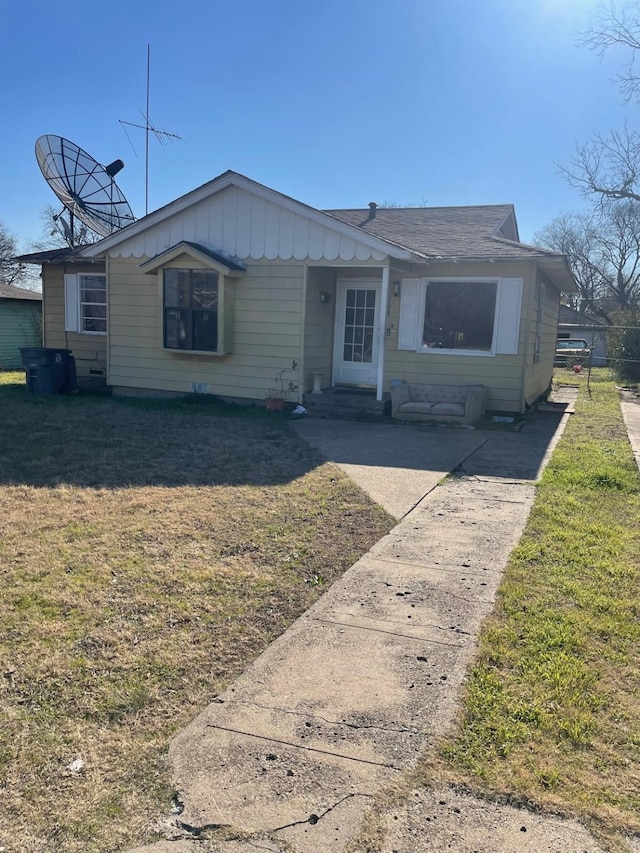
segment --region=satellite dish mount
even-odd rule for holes
[[[37,161],[46,181],[69,213],[69,223],[60,213],[53,219],[61,224],[61,231],[72,248],[75,244],[74,219],[78,219],[88,228],[105,238],[136,220],[125,197],[115,182],[114,177],[124,166],[123,160],[116,160],[105,167],[78,146],[66,139],[56,135],[45,135],[38,138],[35,147]]]

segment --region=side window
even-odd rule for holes
[[[65,331],[87,334],[105,335],[107,331],[107,301],[106,278],[105,274],[64,274],[64,283]]]
[[[106,277],[102,275],[86,275],[79,275],[80,332],[106,334],[106,310],[107,306],[106,289]]]

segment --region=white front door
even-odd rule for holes
[[[334,355],[334,384],[376,387],[377,377],[379,350],[379,321],[381,282],[376,280],[352,279],[339,279],[337,283],[335,344]]]

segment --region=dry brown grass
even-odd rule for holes
[[[0,463],[0,564],[4,591],[0,624],[0,766],[3,806],[0,816],[0,842],[8,851],[114,852],[146,839],[150,819],[169,806],[171,793],[164,760],[169,738],[233,678],[394,522],[335,468],[322,464],[280,419],[252,414],[232,418],[218,416],[216,408],[168,405],[140,406],[97,397],[70,399],[29,397],[5,375],[0,391],[2,455]],[[77,775],[66,768],[79,756],[85,765]]]

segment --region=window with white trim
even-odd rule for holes
[[[65,331],[85,334],[106,335],[107,329],[107,296],[106,275],[94,273],[64,274],[65,318]]]
[[[496,305],[497,281],[464,281],[426,281],[421,347],[449,350],[479,350],[488,352],[492,350]]]
[[[523,278],[454,277],[426,278],[409,278],[401,280],[398,338],[398,349],[430,354],[485,357],[505,354],[514,355],[518,353],[520,334]]]
[[[80,332],[87,333],[106,334],[106,310],[107,306],[106,289],[106,276],[93,274],[78,274],[79,284]]]

